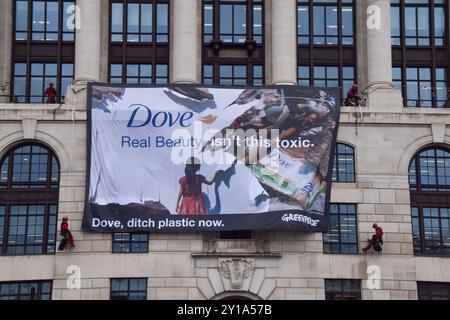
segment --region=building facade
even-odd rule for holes
[[[268,299],[450,299],[450,112],[448,108],[450,13],[448,1],[370,0],[77,0],[1,0],[0,5],[0,299]],[[81,228],[86,182],[86,83],[93,81],[136,84],[187,83],[236,85],[287,84],[340,87],[343,95],[355,81],[365,91],[363,107],[343,107],[334,167],[329,232],[323,233],[238,231],[234,232],[113,234],[84,232]],[[69,251],[58,252],[59,224],[64,216],[68,216],[77,247]],[[372,232],[372,223],[378,223],[384,230],[383,254],[361,253]],[[51,100],[43,94],[49,83],[54,83],[57,95]]]

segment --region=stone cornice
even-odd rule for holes
[[[366,108],[342,107],[340,125],[356,125],[360,126],[372,124],[374,125],[385,124],[414,125],[423,125],[435,123],[447,124],[450,123],[450,109],[407,108],[401,109],[402,111],[385,109]],[[0,121],[20,121],[24,118],[32,118],[41,121],[85,121],[87,117],[85,110],[74,110],[67,105],[31,104],[0,104]]]

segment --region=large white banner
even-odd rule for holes
[[[144,230],[163,231],[271,229],[292,228],[322,232],[326,227],[331,178],[331,165],[339,117],[337,90],[316,89],[291,86],[233,88],[207,87],[185,85],[144,87],[130,87],[94,84],[90,88],[90,100],[88,134],[89,140],[88,187],[83,227],[98,231],[140,231]]]

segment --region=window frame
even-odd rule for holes
[[[362,293],[361,282],[363,282],[359,279],[324,279],[325,300],[362,300]],[[352,293],[356,293],[351,291],[347,292],[344,290],[344,286],[345,282],[352,282],[355,287],[358,282],[357,287],[358,285],[359,291],[355,294],[357,295],[356,299],[344,299],[346,298],[338,299],[334,299],[330,297],[337,294],[343,295]],[[339,283],[342,289],[343,290],[337,291],[333,291],[327,290],[327,282],[329,283],[333,282],[335,283]]]
[[[332,171],[332,182],[335,183],[356,183],[357,178],[356,165],[356,148],[355,148],[349,144],[341,142],[337,142],[336,145],[336,149],[334,155],[333,167]],[[339,172],[339,156],[351,156],[353,160],[352,163],[353,177],[350,181],[346,181],[340,180],[338,172]],[[343,145],[347,148],[349,148],[353,151],[352,154],[340,153],[338,152],[339,146],[339,145]],[[336,180],[333,176],[334,176],[334,172],[336,172]],[[346,176],[348,175],[346,172]]]
[[[392,44],[392,46],[403,47],[401,46],[410,47],[423,47],[427,48],[432,47],[448,47],[448,30],[449,32],[448,11],[449,7],[445,2],[442,4],[437,3],[433,0],[428,0],[428,3],[406,3],[405,0],[397,0],[398,3],[391,1],[391,8],[398,8],[399,14],[400,29],[399,42],[401,44]],[[443,41],[443,45],[436,45],[435,36],[436,29],[435,18],[435,8],[444,8],[445,20]],[[428,21],[429,33],[428,37],[420,37],[417,31],[419,28],[418,22],[420,18],[417,13],[419,8],[428,8]],[[405,33],[406,26],[405,22],[406,18],[406,8],[415,8],[416,28],[416,33],[414,37],[408,37]],[[416,44],[414,45],[407,44],[406,39],[411,38],[416,39]],[[427,44],[419,45],[419,39],[421,38],[427,38],[429,42]],[[391,38],[395,38],[392,35]]]
[[[112,233],[112,250],[111,252],[115,254],[127,254],[148,253],[149,251],[149,233],[147,232],[137,232],[133,233],[127,232],[119,232],[117,233]],[[117,241],[115,237],[115,236],[120,234],[126,234],[130,237],[128,241]],[[128,251],[116,251],[115,248],[115,244],[123,244],[127,245],[128,249]],[[133,241],[133,235],[146,235],[148,240],[144,241],[140,240],[138,241]],[[145,242],[146,246],[145,244],[145,250],[143,251],[133,251],[133,244],[138,244],[140,248]]]
[[[109,7],[110,12],[109,17],[109,43],[114,43],[143,44],[154,44],[152,43],[168,44],[170,40],[170,0],[109,0]],[[128,19],[129,11],[128,4],[139,4],[139,25],[138,23],[139,31],[137,32],[128,32]],[[141,25],[142,11],[142,4],[152,5],[152,29],[151,33],[141,32],[142,24]],[[122,32],[112,32],[112,22],[113,4],[115,3],[122,4]],[[157,8],[158,4],[167,4],[167,33],[159,33],[157,29],[158,25],[158,10]],[[141,39],[141,35],[151,35],[151,41],[129,41],[127,37],[131,34],[136,35]],[[112,39],[114,34],[122,34],[122,41],[113,41]],[[158,41],[158,36],[161,35],[167,36],[167,41]]]
[[[352,81],[352,85],[357,82],[357,77],[356,70],[355,66],[349,65],[343,65],[340,67],[337,65],[311,65],[313,66],[305,65],[297,65],[297,84],[302,85],[302,82],[308,82],[308,86],[312,86],[317,87],[315,84],[316,81],[322,81],[326,82],[331,81],[337,81],[341,96],[341,103],[344,104],[346,97],[346,90],[347,88],[344,84],[344,82]],[[328,68],[337,68],[338,74],[338,78],[330,78],[326,75],[324,78],[316,78],[314,75],[315,68],[325,68],[325,73],[328,74]],[[345,77],[344,74],[345,68],[352,68],[353,74],[352,79]],[[308,77],[306,78],[301,76],[300,68],[308,68]],[[325,87],[329,87],[326,84]],[[352,88],[350,86],[348,89]]]
[[[426,3],[410,3],[406,4],[404,0],[398,0],[399,4],[391,2],[391,10],[396,7],[399,12],[400,18],[400,34],[397,38],[400,44],[393,44],[394,37],[391,34],[391,42],[393,62],[393,68],[400,68],[401,78],[401,91],[404,98],[404,107],[408,107],[407,93],[407,68],[429,68],[431,71],[431,84],[432,104],[431,108],[439,108],[446,107],[444,102],[443,106],[437,106],[436,96],[437,82],[445,82],[446,88],[450,88],[450,79],[449,44],[450,37],[449,12],[450,6],[447,1],[443,5],[437,4],[430,0]],[[412,8],[429,8],[429,45],[406,45],[405,29],[406,27],[405,20],[405,8]],[[445,16],[445,27],[443,39],[443,45],[436,45],[435,32],[435,24],[434,20],[436,7],[443,7]],[[445,77],[444,81],[436,80],[436,70],[441,68],[445,70]],[[423,108],[430,108],[426,106]]]
[[[322,47],[335,46],[353,47],[356,46],[356,5],[357,7],[356,0],[354,0],[350,3],[343,3],[342,0],[336,0],[336,2],[328,1],[319,2],[315,3],[314,0],[297,0],[296,6],[297,10],[296,21],[297,45],[314,46]],[[308,43],[301,43],[299,40],[300,36],[298,32],[299,30],[299,17],[298,12],[300,7],[308,7],[308,27],[309,31],[308,36]],[[342,31],[343,29],[343,9],[347,7],[352,7],[352,36],[351,34],[352,44],[344,44],[342,40],[345,37],[351,37],[349,36],[344,36]],[[337,27],[338,31],[336,36],[328,36],[326,32],[326,7],[337,7]],[[324,35],[316,36],[314,33],[314,7],[324,7],[324,25],[325,31]],[[314,40],[315,37],[325,37],[337,38],[337,44],[316,44]]]
[[[450,105],[446,105],[446,100],[438,99],[437,91],[438,85],[443,83],[445,86],[444,90],[447,97],[447,92],[449,77],[447,68],[423,66],[415,66],[410,65],[403,67],[393,66],[393,82],[401,85],[399,89],[400,89],[404,98],[404,108],[419,108],[438,109],[449,108]],[[414,82],[418,90],[418,99],[414,100],[412,99],[408,99],[408,83]],[[424,82],[429,82],[431,90],[431,99],[422,99],[422,95],[421,91],[424,87]],[[426,70],[427,68],[430,73],[430,79],[423,80],[420,75],[421,70]],[[411,79],[407,77],[410,70],[415,69],[416,79]],[[438,79],[437,75],[439,70],[442,70],[444,74],[444,79]],[[394,69],[400,69],[400,78],[394,77]],[[409,103],[414,101],[419,102],[419,106],[415,105],[415,106],[409,105]],[[426,106],[427,102],[431,104],[430,106]],[[442,106],[438,104],[443,102]]]
[[[217,43],[233,45],[254,44],[260,44],[264,43],[265,35],[265,28],[264,24],[265,18],[265,0],[257,0],[257,4],[252,0],[234,0],[236,1],[228,0],[227,1],[221,0],[201,0],[202,22],[202,35],[201,40],[204,45],[212,42]],[[230,34],[220,32],[220,25],[221,18],[220,7],[221,5],[229,5],[233,6],[232,15],[232,33]],[[238,34],[234,32],[234,6],[241,5],[246,6],[246,22],[245,33]],[[205,6],[210,5],[212,6],[212,33],[206,33],[213,38],[209,41],[205,41]],[[261,34],[254,34],[254,18],[255,6],[261,6],[261,18],[262,22],[261,29]],[[245,36],[245,41],[241,42],[230,41],[230,42],[221,40],[222,35],[227,35],[233,37],[231,38]],[[255,37],[261,37],[261,42],[255,40]]]
[[[130,293],[135,292],[139,293],[140,292],[144,292],[140,290],[130,290],[130,280],[145,280],[146,285],[145,288],[145,294],[144,299],[135,301],[144,301],[148,299],[148,278],[129,278],[123,277],[125,278],[110,278],[110,300],[129,300]],[[113,299],[113,281],[115,280],[127,280],[127,291],[125,291],[127,295],[127,299]],[[117,291],[122,294],[124,291]]]
[[[44,284],[49,284],[48,300],[52,300],[53,282],[53,280],[34,280],[30,281],[10,281],[0,282],[0,289],[2,285],[18,285],[18,291],[16,297],[16,299],[6,299],[9,300],[28,300],[32,301],[35,300],[39,301],[43,300],[42,297],[43,294],[48,294],[42,292],[43,288],[42,288]],[[38,288],[38,292],[34,295],[38,295],[39,297],[38,299],[34,298],[35,299],[31,299],[32,295],[29,295],[30,299],[19,299],[22,297],[28,297],[28,294],[22,294],[21,291],[21,286],[24,285],[34,285],[32,284],[36,284]],[[0,290],[0,300],[2,300],[2,297],[12,297],[9,295],[2,295]]]
[[[433,299],[433,294],[432,290],[435,288],[443,288],[447,291],[447,295],[448,293],[447,299],[439,299],[442,300],[450,300],[450,283],[442,282],[423,282],[417,281],[418,300],[436,300],[438,299]]]
[[[359,248],[358,213],[358,205],[355,203],[332,203],[330,206],[330,211],[329,216],[330,220],[332,214],[337,216],[338,221],[338,229],[337,233],[331,233],[331,229],[323,233],[323,254],[338,254],[355,255],[359,255]],[[353,206],[355,211],[354,215],[355,221],[355,238],[356,238],[355,242],[343,242],[341,239],[342,234],[341,231],[341,216],[345,215],[346,216],[352,216],[348,213],[341,213],[341,206]],[[336,234],[338,238],[338,242],[336,243],[325,241],[326,234]],[[355,252],[342,252],[342,245],[355,245]],[[339,245],[339,249],[337,252],[332,250],[330,246],[334,244]],[[331,213],[331,207],[336,205],[338,209],[336,213]],[[330,247],[330,250],[326,250],[327,245]],[[331,223],[329,223],[329,228],[331,227]]]
[[[265,1],[260,0],[255,5],[252,0],[238,1],[208,0],[202,0],[201,3],[201,34],[202,56],[202,68],[201,73],[202,83],[206,83],[216,85],[220,85],[220,67],[226,65],[246,65],[246,84],[263,85],[265,81]],[[220,39],[220,20],[219,7],[221,3],[230,4],[234,3],[237,4],[246,5],[246,42],[225,42]],[[261,17],[262,21],[261,28],[261,34],[255,34],[253,21],[254,5],[261,6]],[[212,33],[205,34],[205,6],[212,6]],[[255,67],[261,67],[262,77],[256,76]],[[205,68],[210,67],[212,71],[211,77],[205,75]],[[211,36],[211,41],[205,41],[205,35]],[[227,57],[221,56],[220,52],[227,52]],[[254,37],[261,37],[261,42],[256,41]]]
[[[411,221],[413,233],[413,241],[414,255],[419,256],[446,257],[450,256],[450,247],[444,246],[442,231],[442,224],[441,209],[450,209],[450,184],[422,184],[421,177],[420,163],[421,155],[432,150],[434,151],[434,166],[438,158],[436,151],[439,150],[450,152],[449,146],[444,144],[432,145],[423,148],[418,151],[411,160],[408,168],[408,172],[411,203]],[[424,218],[424,209],[439,209],[439,218],[438,216],[440,235],[440,242],[439,246],[427,246],[427,240],[425,237],[425,219],[437,218],[432,216]],[[436,165],[434,177],[438,179],[438,168]],[[414,238],[415,232],[418,227],[419,238]],[[429,161],[430,157],[426,155],[425,159]],[[447,160],[447,157],[442,158]],[[450,219],[446,217],[443,219]],[[435,252],[436,248],[439,249]]]
[[[3,222],[3,230],[2,237],[3,241],[0,247],[0,256],[40,255],[53,255],[56,253],[57,241],[57,219],[59,204],[59,192],[61,169],[59,160],[55,152],[42,143],[34,142],[23,142],[15,145],[7,149],[0,159],[0,170],[4,164],[7,160],[7,182],[0,185],[0,206],[4,207]],[[10,234],[11,208],[18,206],[44,206],[43,240],[41,246],[43,252],[27,252],[27,244],[26,237],[29,225],[28,221],[29,217],[28,213],[24,216],[26,220],[23,249],[24,253],[10,253],[9,249],[18,246],[8,244]],[[14,184],[12,180],[14,163],[14,155],[15,151],[27,146],[31,149],[29,154],[32,154],[32,147],[34,146],[47,149],[47,163],[46,182],[43,184],[29,182],[16,184],[20,188],[14,188]],[[52,183],[53,165],[54,160],[58,170],[57,175],[57,183]],[[50,236],[54,238],[53,250],[49,250]],[[55,218],[54,230],[50,230],[51,225],[50,220]],[[29,160],[29,169],[32,164]],[[32,186],[44,186],[43,188]],[[53,213],[51,208],[55,209]],[[31,170],[27,173],[31,174]]]
[[[47,26],[46,24],[43,31],[33,31],[33,22],[34,14],[33,8],[34,0],[13,0],[13,12],[12,16],[13,22],[13,41],[29,42],[27,41],[36,42],[52,43],[65,42],[69,43],[71,42],[75,42],[76,33],[76,29],[73,30],[73,32],[64,31],[63,27],[65,14],[64,9],[64,3],[70,3],[76,6],[76,0],[39,0],[40,2],[44,2],[45,10],[44,16],[46,20],[47,14],[47,4],[57,2],[58,4],[58,23],[57,40],[33,40],[33,32],[47,34]],[[27,29],[17,31],[17,1],[27,2]],[[22,33],[27,33],[27,39],[23,40],[17,40],[17,32]],[[64,40],[63,37],[65,33],[73,34],[73,40]],[[73,15],[76,12],[72,12]]]
[[[108,41],[108,79],[119,78],[116,76],[113,77],[111,73],[112,65],[122,65],[122,83],[125,84],[127,80],[127,65],[137,64],[138,65],[151,65],[151,84],[162,84],[169,83],[170,79],[170,48],[171,18],[170,14],[171,10],[171,1],[167,0],[109,0],[109,17],[108,30],[109,34]],[[152,42],[134,42],[126,41],[127,33],[127,24],[128,12],[127,6],[129,3],[152,4]],[[158,4],[167,4],[168,17],[168,23],[167,42],[157,42],[157,17],[157,10],[154,10]],[[118,3],[123,4],[123,8],[122,33],[123,37],[122,41],[112,41],[112,7],[113,3]],[[160,80],[165,77],[158,76],[158,65],[165,65],[167,72],[167,81]]]
[[[141,84],[145,85],[154,84],[165,84],[169,83],[169,65],[164,63],[158,63],[155,65],[148,63],[130,63],[128,62],[124,65],[117,63],[110,63],[108,67],[109,71],[109,82],[113,83],[128,84],[136,85]],[[128,75],[128,67],[132,65],[136,65],[138,69],[138,76],[132,76]],[[150,66],[151,74],[150,76],[141,76],[141,66]],[[121,66],[121,76],[112,76],[112,70],[113,66]],[[158,67],[163,65],[166,69],[166,76],[158,75]],[[130,78],[136,79],[138,82],[129,82]],[[120,77],[120,82],[113,81],[112,79],[117,79],[118,81]],[[149,80],[148,82],[144,82],[143,80]]]
[[[334,3],[330,2],[317,3],[313,3],[313,0],[297,0],[296,26],[297,46],[297,79],[300,80],[298,72],[299,67],[309,67],[309,82],[312,86],[314,77],[313,76],[314,67],[320,66],[325,67],[338,67],[338,81],[341,94],[342,104],[345,98],[346,92],[349,88],[343,86],[346,80],[343,76],[344,67],[353,67],[353,81],[357,83],[358,79],[357,46],[357,20],[356,13],[359,5],[361,5],[358,1],[353,0],[352,4],[343,4],[342,0],[338,0]],[[333,6],[337,7],[339,12],[338,17],[338,26],[341,26],[338,30],[338,44],[314,44],[314,26],[312,17],[314,13],[313,6]],[[353,41],[353,45],[343,44],[342,39],[342,7],[351,6],[353,15],[352,14],[353,33],[352,37]],[[298,32],[299,21],[298,8],[305,6],[306,1],[308,8],[309,25],[308,44],[299,42],[300,36]]]
[[[441,210],[444,209],[450,212],[450,209],[446,208],[442,208],[436,207],[432,208],[428,207],[420,207],[412,206],[411,209],[412,214],[413,236],[413,241],[414,251],[417,255],[432,256],[450,256],[450,245],[446,246],[444,244],[443,226],[442,221],[447,222],[448,227],[450,224],[450,215],[447,217],[443,217],[441,214]],[[425,237],[426,232],[424,231],[428,228],[435,229],[439,229],[439,238],[437,241],[434,236],[433,239],[429,240]],[[425,210],[434,211],[438,211],[439,216],[425,216],[424,212]],[[418,246],[416,244],[414,237],[414,231],[415,227],[419,229],[419,233]],[[426,221],[434,222],[438,222],[438,226],[434,225],[434,223],[431,223],[431,227],[426,227],[427,224]],[[428,241],[435,242],[439,242],[439,245],[427,245]],[[414,220],[418,218],[418,224],[416,227]],[[417,216],[415,215],[415,211],[417,211]],[[447,253],[444,252],[446,248]],[[431,253],[435,251],[438,253]]]
[[[45,103],[45,93],[41,92],[42,102],[31,102],[31,72],[32,64],[56,64],[57,68],[55,86],[57,90],[56,103],[62,103],[65,97],[66,88],[61,87],[63,79],[67,77],[62,74],[63,64],[72,64],[75,71],[75,46],[76,30],[73,31],[73,40],[63,40],[63,37],[66,33],[63,28],[65,14],[64,11],[64,3],[68,2],[76,4],[76,0],[41,0],[47,2],[58,2],[58,35],[57,40],[32,40],[32,36],[33,32],[32,28],[33,14],[33,0],[21,0],[28,1],[27,14],[27,32],[16,31],[17,23],[17,0],[14,0],[12,8],[12,19],[13,29],[11,63],[10,70],[11,74],[10,81],[10,89],[9,98],[11,103]],[[15,92],[15,65],[20,63],[25,64],[25,75],[17,76],[25,79],[25,93],[16,97]],[[17,33],[27,33],[27,40],[16,40],[16,34]],[[23,101],[19,101],[19,96],[24,98]],[[74,78],[74,70],[71,80]]]

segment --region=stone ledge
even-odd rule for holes
[[[450,108],[411,108],[393,109],[393,110],[381,108],[381,109],[366,107],[361,108],[353,107],[341,107],[341,116],[340,123],[347,125],[355,125],[355,121],[357,121],[358,126],[383,123],[386,124],[400,124],[409,125],[413,124],[420,125],[434,123],[449,124],[446,117],[441,117],[446,115],[450,116]],[[24,104],[0,103],[0,113],[2,116],[2,120],[6,120],[13,121],[20,120],[26,116],[38,120],[55,121],[60,120],[73,121],[73,117],[78,121],[86,121],[86,110],[74,109],[71,105],[61,104]]]
[[[195,258],[204,258],[204,257],[208,258],[213,257],[257,257],[276,258],[281,258],[283,254],[279,253],[213,253],[197,252],[193,252],[192,251],[191,256]]]
[[[222,253],[226,254],[233,253],[239,254],[240,253],[265,253],[269,252],[268,250],[267,241],[262,239],[228,239],[230,240],[222,239],[214,239],[207,242],[207,253]]]

